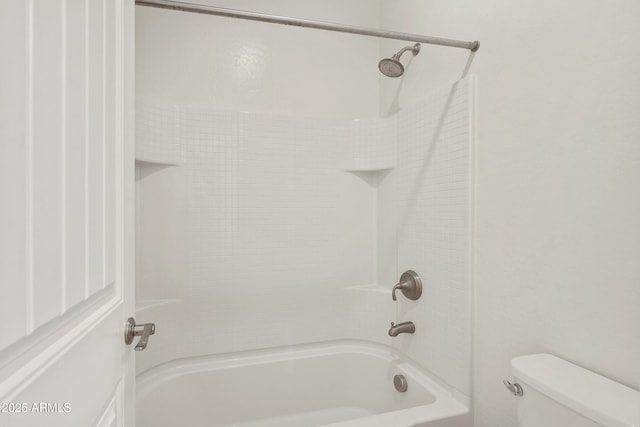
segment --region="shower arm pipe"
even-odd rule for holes
[[[414,56],[417,55],[420,49],[420,45],[416,43],[416,45],[402,48],[400,51],[393,55],[393,59],[399,60],[402,55],[407,51],[412,51],[414,52]]]
[[[332,23],[272,15],[191,3],[168,0],[135,0],[136,5],[204,14],[287,25],[363,35],[383,38],[408,41],[468,49],[474,52],[478,50],[480,45],[479,41],[463,41],[433,37],[414,34],[390,31]]]

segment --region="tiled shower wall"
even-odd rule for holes
[[[400,297],[398,304],[398,321],[414,321],[417,332],[412,336],[403,335],[396,342],[405,352],[455,388],[467,395],[470,391],[470,320],[472,195],[473,77],[468,77],[401,110],[397,115],[398,125],[398,157],[396,167],[388,173],[380,184],[378,194],[378,219],[380,255],[379,264],[387,267],[380,269],[379,282],[392,283],[405,271],[410,269],[419,273],[423,283],[423,295],[417,302]]]
[[[139,100],[138,156],[148,161],[139,166],[139,207],[138,300],[168,301],[147,314],[164,331],[153,338],[156,351],[140,354],[140,370],[174,358],[336,339],[363,339],[399,347],[409,356],[464,394],[469,394],[469,237],[471,82],[465,81],[387,118],[341,119],[300,117],[231,111],[202,107],[181,107],[144,100]],[[424,279],[425,295],[417,302],[392,302],[389,291],[404,269],[415,269]],[[387,334],[390,321],[414,320],[417,334],[390,338]],[[147,113],[155,111],[165,120],[154,119]],[[150,162],[181,165],[175,167]]]
[[[235,112],[203,107],[180,107],[138,102],[140,111],[156,111],[164,121],[142,114],[138,131],[138,157],[149,164],[164,163],[180,167],[160,170],[151,180],[174,175],[172,186],[180,185],[180,192],[164,202],[163,207],[169,210],[181,209],[169,223],[184,230],[183,260],[185,269],[178,292],[168,289],[166,294],[158,295],[157,288],[150,290],[153,297],[169,298],[179,296],[188,290],[188,294],[205,296],[291,289],[298,290],[368,284],[374,283],[375,259],[375,190],[368,182],[344,170],[352,166],[358,138],[352,138],[354,127],[346,120],[291,117],[277,115]],[[159,275],[166,266],[155,265],[149,275]],[[379,153],[370,151],[368,163],[374,164]],[[161,136],[159,146],[150,137]],[[155,211],[154,216],[169,214]],[[156,233],[154,237],[160,240],[163,236]]]
[[[187,150],[190,190],[198,192],[190,199],[191,237],[190,273],[193,290],[199,293],[209,293],[212,283],[234,283],[231,292],[250,293],[258,287],[273,292],[290,289],[297,290],[339,287],[351,284],[367,284],[373,282],[374,245],[372,209],[375,201],[373,192],[364,182],[342,171],[341,155],[344,148],[345,123],[323,120],[206,110],[198,109],[200,113],[188,111],[182,123],[185,129],[184,138]]]
[[[378,308],[369,304],[361,292],[343,292],[344,287],[375,283],[375,187],[370,180],[345,170],[354,168],[357,138],[350,136],[358,130],[349,120],[299,117],[231,111],[204,107],[184,107],[138,99],[138,110],[159,112],[159,116],[178,119],[141,122],[147,115],[140,115],[137,132],[139,148],[138,181],[138,225],[137,302],[150,308],[139,310],[139,317],[155,321],[160,332],[154,336],[154,350],[139,355],[138,371],[175,358],[336,339],[358,338],[373,322],[367,321]],[[383,338],[393,310],[392,305],[373,330]],[[378,149],[369,152],[369,164],[377,163]],[[162,147],[154,147],[153,135],[163,135]],[[177,135],[174,142],[166,135]]]

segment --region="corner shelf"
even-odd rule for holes
[[[386,166],[382,167],[361,168],[353,168],[345,169],[345,171],[350,173],[369,172],[376,172],[381,171],[390,170],[395,168],[395,166]]]
[[[178,162],[169,161],[161,159],[153,159],[147,158],[135,157],[135,161],[136,165],[145,166],[156,166],[175,167],[179,167],[184,165]]]

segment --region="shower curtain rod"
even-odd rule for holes
[[[264,22],[318,29],[339,32],[357,34],[392,39],[468,49],[474,52],[479,49],[480,41],[463,41],[439,38],[407,33],[397,32],[318,21],[279,16],[239,10],[168,0],[135,0],[136,5],[205,14]]]

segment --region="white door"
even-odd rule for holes
[[[133,347],[124,344],[123,329],[127,318],[133,315],[133,114],[133,0],[1,0],[0,5],[0,426],[121,426],[134,424]]]

